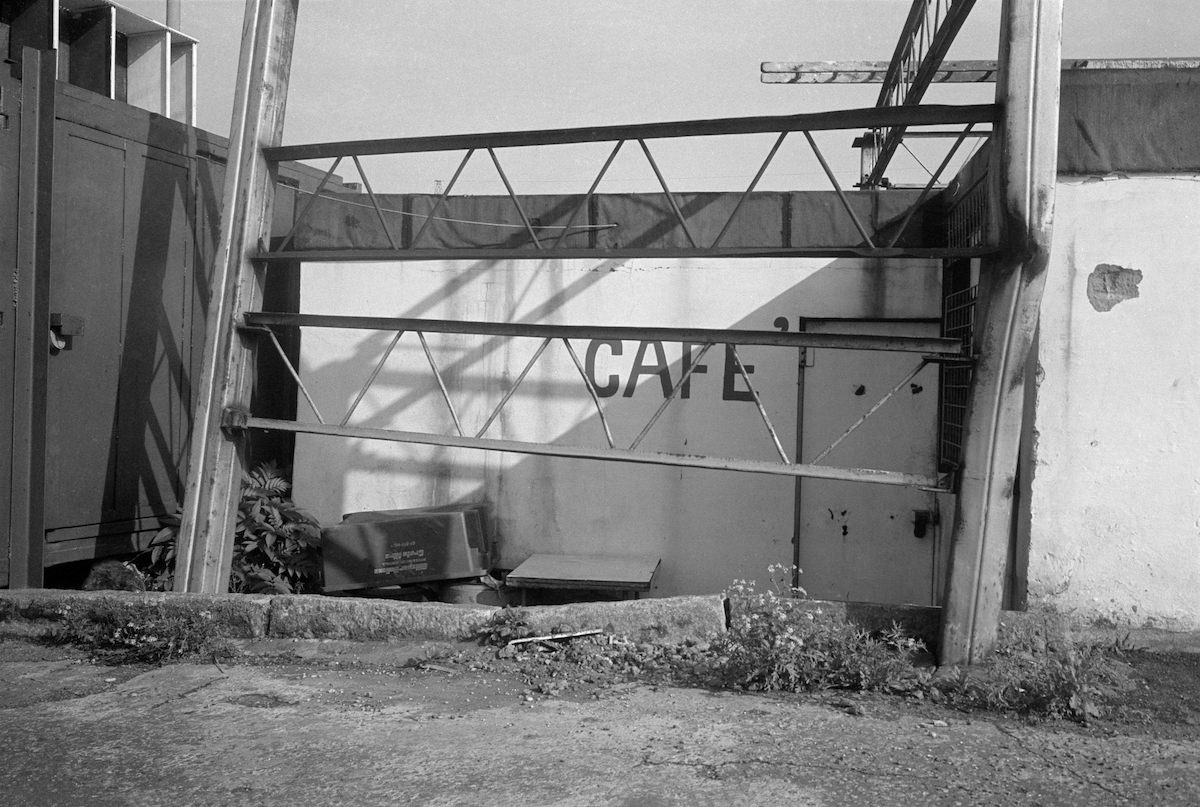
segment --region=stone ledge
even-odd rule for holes
[[[446,640],[459,641],[476,639],[481,629],[498,609],[485,606],[469,606],[344,597],[224,594],[220,595],[53,590],[0,590],[0,632],[28,634],[31,630],[48,628],[70,614],[94,619],[107,618],[137,622],[189,615],[210,618],[219,635],[236,639],[277,638],[332,639],[355,641]],[[687,638],[710,639],[725,631],[725,607],[720,595],[530,607],[523,609],[525,621],[536,631],[600,629],[644,642],[674,642]]]
[[[201,616],[212,621],[222,635],[228,638],[261,638],[266,636],[271,597],[260,595],[187,595],[157,592],[78,591],[62,590],[31,590],[0,591],[0,630],[13,623],[53,623],[62,621],[70,614],[91,619],[114,618],[123,621],[143,622],[188,616]]]

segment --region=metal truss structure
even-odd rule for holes
[[[944,491],[944,480],[935,476],[887,470],[836,467],[819,463],[838,445],[861,426],[929,363],[944,361],[962,363],[960,340],[948,338],[795,333],[731,330],[539,325],[370,317],[248,312],[242,316],[242,332],[265,334],[297,383],[317,422],[298,423],[257,418],[244,411],[226,411],[223,422],[226,429],[256,428],[528,454],[867,482]],[[796,463],[789,457],[736,349],[748,345],[798,349],[817,348],[896,351],[920,355],[916,367],[809,464]],[[700,456],[637,449],[686,384],[706,353],[716,345],[725,345],[778,455],[778,462],[749,458]],[[571,339],[621,340],[626,339],[684,343],[700,349],[664,400],[627,447],[618,447],[595,385],[573,345]],[[555,340],[562,343],[595,407],[606,445],[578,446],[507,440],[484,437],[541,357]],[[312,327],[366,329],[394,334],[339,423],[328,423],[274,333],[273,327]],[[426,339],[426,333],[450,333],[539,340],[537,347],[511,386],[505,390],[480,428],[472,435],[467,434],[434,355]],[[352,415],[375,381],[403,334],[415,333],[455,429],[455,434],[376,429],[349,425]]]
[[[754,390],[736,352],[737,345],[897,350],[919,356],[916,373],[929,361],[963,361],[959,339],[911,339],[691,329],[630,329],[260,313],[265,267],[272,262],[481,258],[830,256],[984,258],[975,346],[979,353],[963,420],[962,467],[941,651],[945,663],[969,662],[985,655],[994,641],[1010,516],[1016,441],[1010,438],[1020,427],[1023,370],[1044,278],[1052,199],[1057,92],[1058,45],[1062,0],[1005,0],[1000,59],[1003,93],[995,105],[945,107],[918,105],[974,0],[914,0],[876,107],[806,115],[280,146],[298,0],[248,0],[220,242],[196,414],[175,578],[177,591],[220,592],[227,581],[240,479],[242,438],[247,429],[271,429],[479,449],[863,481],[942,489],[943,479],[870,469],[841,469],[818,464],[836,445],[896,394],[897,386],[810,464],[792,463],[755,393],[756,407],[777,449],[778,461],[641,452],[638,445],[679,392],[681,381],[630,444],[617,446],[596,392],[571,343],[571,338],[647,338],[729,346],[743,381]],[[958,231],[942,245],[899,245],[913,211],[884,240],[863,223],[813,139],[812,131],[865,128],[885,133],[868,186],[877,188],[891,152],[910,125],[961,126],[947,157],[915,201],[914,210],[929,197],[957,149],[977,124],[990,124],[997,142],[985,180],[956,200]],[[356,401],[335,425],[313,407],[315,423],[257,419],[249,409],[255,351],[264,336],[280,350],[274,329],[282,327],[366,328],[393,332],[390,348],[366,379]],[[281,160],[332,158],[326,182],[346,157],[357,167],[387,244],[385,249],[296,249],[292,243],[309,210],[273,250],[268,248],[276,167]],[[788,134],[802,132],[854,229],[846,243],[794,246],[729,241],[745,206]],[[776,141],[710,241],[702,238],[654,159],[649,143],[655,139],[774,132]],[[556,339],[562,341],[599,413],[605,444],[596,448],[487,439],[486,432],[532,367]],[[636,142],[659,182],[675,238],[670,244],[605,251],[566,245],[565,237],[585,210],[617,153],[629,141]],[[539,339],[539,345],[518,380],[503,392],[483,427],[467,434],[424,334],[446,332]],[[416,333],[456,429],[452,435],[351,426],[352,414],[396,344],[405,332]],[[497,151],[510,147],[589,142],[615,143],[587,192],[574,197],[553,238],[540,229],[502,167]],[[524,239],[502,247],[451,249],[428,246],[421,240],[448,202],[456,180],[476,151],[486,151],[505,187]],[[453,179],[426,212],[410,239],[393,231],[362,167],[361,156],[456,150],[465,152]],[[294,366],[288,364],[306,399],[313,401]]]
[[[535,258],[726,257],[811,257],[936,258],[977,257],[997,250],[997,242],[965,245],[902,243],[915,214],[929,200],[945,170],[967,137],[981,124],[993,125],[999,115],[993,104],[949,106],[903,106],[768,117],[703,120],[636,125],[322,143],[264,148],[264,158],[273,165],[286,160],[333,159],[317,192],[302,209],[292,227],[275,249],[260,251],[254,258],[263,261],[353,261]],[[812,135],[813,131],[879,129],[901,130],[911,126],[959,126],[944,159],[897,225],[875,233],[851,201]],[[739,231],[737,225],[762,178],[790,134],[799,133],[819,163],[853,229],[851,237],[838,243],[794,245],[776,233]],[[682,204],[655,159],[650,142],[685,137],[719,138],[747,134],[777,135],[759,167],[727,213],[714,213],[704,206]],[[578,226],[618,153],[630,141],[636,142],[663,191],[665,220],[642,223],[668,233],[660,243],[616,246],[595,243],[579,244],[575,235],[586,234],[588,226]],[[565,215],[535,224],[527,200],[517,195],[498,153],[505,148],[612,142],[612,148],[586,192],[562,199]],[[429,226],[443,215],[459,178],[475,153],[485,151],[513,203],[514,223],[524,229],[524,240],[502,246],[434,246],[429,244]],[[360,160],[363,156],[443,152],[460,150],[464,154],[442,192],[426,212],[413,212],[415,232],[394,232]],[[324,248],[296,249],[294,242],[336,171],[348,159],[353,161],[388,248],[368,249],[334,245]],[[706,222],[712,233],[705,239],[696,222]]]

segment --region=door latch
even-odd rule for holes
[[[50,339],[51,345],[54,350],[70,349],[72,338],[83,334],[85,321],[83,317],[60,313],[50,313]]]
[[[913,524],[914,528],[913,533],[916,538],[921,539],[925,538],[929,527],[938,525],[939,521],[937,512],[931,510],[913,510],[914,517]]]

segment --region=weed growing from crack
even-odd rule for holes
[[[526,695],[558,696],[575,684],[595,685],[621,681],[758,691],[806,692],[825,690],[885,693],[965,711],[987,711],[1034,718],[1069,719],[1084,723],[1101,715],[1128,684],[1119,658],[1129,646],[1073,642],[1065,633],[1052,637],[1058,620],[1052,615],[1040,621],[1036,615],[1011,622],[1001,633],[997,649],[987,664],[969,668],[935,668],[923,642],[894,623],[884,630],[870,631],[822,608],[791,582],[798,570],[779,564],[768,567],[768,583],[762,588],[755,581],[737,580],[727,591],[731,618],[726,633],[712,641],[689,639],[676,644],[642,642],[607,634],[573,638],[560,644],[541,642],[509,644],[539,634],[531,625],[530,611],[510,607],[496,612],[477,632],[481,644],[500,647],[495,664],[515,666],[531,683]],[[473,669],[497,669],[491,662],[480,663],[476,651],[448,658],[449,663],[470,663]]]
[[[898,625],[878,635],[843,621],[827,618],[818,611],[796,607],[806,596],[804,590],[789,583],[794,569],[778,563],[769,567],[770,587],[761,591],[755,581],[737,580],[726,593],[732,603],[729,630],[715,645],[719,676],[725,686],[756,691],[810,691],[833,688],[860,691],[910,691],[920,674],[913,664],[914,657],[926,649],[920,640],[907,636]]]
[[[932,698],[964,711],[989,711],[1088,722],[1107,713],[1108,707],[1130,684],[1120,659],[1124,652],[1120,646],[1073,642],[1065,638],[1052,642],[1011,634],[1002,638],[988,663],[970,669],[952,668],[943,670],[926,683],[925,690]]]
[[[827,689],[888,692],[944,704],[963,711],[985,711],[1086,722],[1103,715],[1107,704],[1129,685],[1117,659],[1122,647],[1073,642],[1065,635],[1048,640],[1048,627],[1058,621],[1050,614],[1045,620],[1027,619],[1004,630],[989,662],[969,669],[953,668],[938,669],[919,663],[927,649],[919,639],[907,635],[897,624],[877,634],[827,615],[803,601],[807,594],[788,582],[794,569],[776,564],[768,568],[771,583],[761,591],[753,581],[737,580],[728,591],[732,614],[728,632],[714,647],[719,657],[715,662],[723,686],[760,691],[808,691]]]
[[[512,640],[525,638],[535,635],[535,631],[528,625],[528,615],[525,609],[506,607],[494,612],[491,616],[478,630],[477,637],[482,644],[506,646]]]
[[[159,663],[187,658],[231,656],[231,644],[220,636],[209,611],[148,616],[144,619],[130,620],[127,613],[98,603],[87,609],[73,609],[69,604],[57,612],[61,620],[42,636],[43,641],[56,644],[70,644],[112,655],[112,660],[119,663]]]

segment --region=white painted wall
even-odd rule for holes
[[[1178,629],[1200,629],[1200,269],[1194,244],[1200,225],[1200,180],[1182,176],[1063,181],[1058,185],[1052,258],[1041,314],[1029,574],[1030,600],[1048,601],[1090,619],[1108,619],[1120,624]],[[1089,298],[1089,277],[1100,263],[1141,271],[1138,295],[1100,312]]]
[[[794,506],[792,478],[525,456],[300,435],[296,451],[295,496],[324,523],[336,523],[344,512],[482,500],[494,505],[503,566],[510,568],[535,551],[658,554],[663,561],[656,595],[718,592],[736,578],[764,578],[768,563],[791,563]],[[306,266],[303,277],[302,308],[310,312],[572,324],[771,329],[776,318],[823,317],[937,317],[940,268],[930,261],[878,266],[856,260],[670,261],[613,262],[561,261]],[[708,373],[693,375],[691,398],[675,402],[644,444],[644,448],[772,460],[775,451],[752,402],[722,400],[723,351],[715,348],[704,360]],[[487,436],[599,446],[604,441],[595,410],[561,342],[549,349]],[[430,343],[469,434],[477,430],[536,347],[536,340],[430,336]],[[407,334],[351,422],[357,425],[445,431],[453,427],[415,335]],[[326,419],[337,423],[389,340],[386,334],[309,329],[303,336],[302,373]],[[795,447],[797,358],[795,349],[748,347],[739,351],[789,454]],[[642,375],[633,396],[603,399],[618,445],[627,445],[663,399],[659,379]],[[597,376],[617,375],[625,392],[637,345],[627,341],[619,358],[600,351]],[[672,379],[679,378],[680,347],[665,344]],[[587,342],[575,345],[582,359]]]

